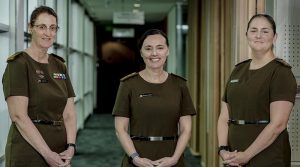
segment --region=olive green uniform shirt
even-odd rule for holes
[[[249,70],[251,60],[250,59],[237,65],[236,66],[231,75],[228,82],[223,99],[228,105],[230,119],[237,120],[245,120],[249,121],[264,120],[270,120],[270,103],[277,101],[289,101],[293,103],[295,102],[296,88],[297,86],[295,78],[291,71],[291,67],[281,59],[275,59],[259,69],[253,70]],[[251,159],[246,166],[249,167],[290,167],[291,153],[289,139],[287,130],[284,130],[271,145]],[[228,140],[231,150],[243,151],[250,146],[265,127],[267,125],[255,125],[251,124],[245,125],[239,125],[229,124]]]
[[[40,63],[31,58],[26,52],[19,52],[8,58],[8,63],[2,80],[5,99],[10,96],[25,96],[29,98],[28,109],[28,116],[32,119],[46,120],[63,121],[63,112],[68,98],[75,96],[65,64],[63,59],[53,54],[49,54],[48,64]],[[46,162],[40,154],[22,137],[15,124],[16,123],[12,123],[7,140],[5,156],[6,160],[6,167],[39,167],[48,166]],[[66,130],[64,124],[60,126],[47,125],[39,124],[35,124],[40,133],[52,151],[59,153],[64,151],[67,140],[66,135]]]
[[[150,83],[146,81],[137,73],[134,73],[121,80],[113,112],[113,116],[118,116],[130,118],[130,135],[139,136],[164,136],[166,137],[178,135],[178,123],[181,116],[197,114],[184,79],[173,74],[169,74],[167,80],[162,83]],[[147,158],[153,160],[157,160],[164,157],[171,157],[174,153],[176,147],[177,141],[172,141],[168,140],[162,141],[137,141],[133,141],[135,148],[141,157]],[[125,155],[121,166],[134,166],[128,162],[128,157]],[[176,166],[179,167],[184,167],[183,155]]]

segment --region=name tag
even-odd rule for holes
[[[229,81],[231,82],[229,83],[235,83],[239,82],[239,79],[234,79]]]
[[[154,95],[151,93],[143,93],[145,94],[140,94],[139,96],[140,98],[145,97],[150,97]]]

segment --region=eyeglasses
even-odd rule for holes
[[[48,27],[44,24],[40,24],[38,25],[33,25],[33,27],[38,27],[36,28],[40,31],[46,31],[48,29],[52,32],[56,33],[58,31],[59,27],[57,25],[53,25],[49,27]]]

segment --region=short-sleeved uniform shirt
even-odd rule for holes
[[[258,120],[270,120],[270,103],[277,101],[290,101],[294,104],[297,84],[294,76],[291,71],[291,67],[281,59],[276,58],[264,66],[258,69],[252,70],[249,69],[251,60],[250,59],[241,63],[236,66],[231,75],[227,84],[223,100],[228,103],[230,119],[237,120],[257,121]],[[257,166],[266,167],[290,167],[290,156],[291,152],[287,130],[284,130],[272,144],[253,158],[250,161],[246,166],[249,167],[259,167]],[[251,124],[245,125],[239,125],[229,124],[228,143],[232,150],[244,151],[246,149],[250,146],[265,127],[265,124],[255,125]]]
[[[169,74],[167,80],[162,83],[150,83],[146,81],[138,74],[134,73],[121,80],[115,104],[113,111],[113,115],[116,116],[126,117],[130,118],[130,135],[139,136],[178,136],[178,123],[181,116],[197,114],[184,79],[173,74]],[[153,160],[157,160],[164,157],[168,157],[172,156],[175,150],[177,141],[164,140],[166,141],[133,141],[135,148],[141,157],[144,157]],[[125,155],[122,166],[134,166],[128,162],[128,158]],[[184,166],[183,158],[181,158],[176,166],[180,167]]]
[[[8,58],[8,63],[2,79],[3,87],[5,98],[12,96],[25,96],[29,98],[28,107],[28,116],[33,120],[44,120],[63,121],[63,112],[68,98],[75,96],[66,67],[63,61],[63,59],[53,54],[49,55],[48,64],[40,63],[31,58],[26,52],[19,52]],[[15,124],[12,122],[9,133],[6,146],[6,166],[9,167],[35,167],[48,166],[46,162],[38,152],[22,137]],[[35,124],[40,133],[52,151],[59,153],[65,150],[65,146],[67,141],[65,128],[64,124],[58,126],[38,124]]]

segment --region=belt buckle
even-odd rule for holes
[[[51,125],[56,126],[60,126],[61,125],[61,121],[51,121],[54,123]]]
[[[152,136],[148,138],[151,140],[149,141],[162,141],[163,139],[163,137],[159,136]]]
[[[41,121],[42,120],[32,120],[33,123],[39,124]]]
[[[245,120],[237,120],[237,124],[240,125],[245,125]]]
[[[267,120],[260,120],[256,121],[257,123],[255,124],[268,124],[270,122]]]

